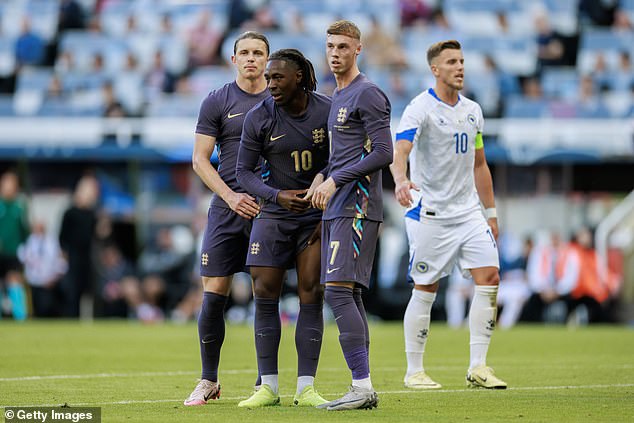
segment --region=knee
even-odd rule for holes
[[[498,286],[500,281],[500,278],[499,273],[497,269],[495,269],[483,275],[482,279],[476,281],[477,286],[478,285],[489,286]]]
[[[254,297],[259,298],[274,299],[278,299],[280,294],[280,290],[277,284],[272,283],[264,278],[254,277],[253,280],[253,291]]]
[[[310,281],[306,284],[300,284],[298,287],[298,294],[301,304],[318,304],[322,303],[324,295],[324,288],[320,283],[318,279]]]

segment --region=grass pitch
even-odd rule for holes
[[[321,422],[335,421],[434,422],[634,422],[634,329],[606,325],[570,330],[564,327],[521,326],[508,331],[496,330],[487,361],[510,386],[507,391],[489,391],[466,389],[464,380],[468,359],[468,330],[450,330],[440,323],[432,324],[425,362],[426,371],[444,387],[440,390],[420,392],[405,390],[402,383],[405,367],[402,325],[379,323],[371,325],[371,375],[380,397],[379,409],[367,411],[330,412],[291,406],[297,374],[293,327],[284,327],[280,356],[280,380],[281,406],[254,410],[238,409],[237,403],[250,395],[256,374],[252,327],[228,326],[221,361],[220,379],[223,386],[221,399],[201,407],[184,407],[182,402],[194,387],[200,371],[196,324],[146,326],[130,322],[100,322],[89,324],[74,322],[28,322],[21,324],[4,320],[0,322],[0,406],[68,405],[101,407],[103,422],[279,422],[284,421]],[[346,391],[351,379],[337,340],[337,328],[331,324],[326,327],[316,387],[328,399],[334,399]]]

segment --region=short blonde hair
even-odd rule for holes
[[[441,54],[442,50],[450,49],[461,50],[461,44],[456,40],[445,40],[432,44],[427,51],[427,60],[429,65],[431,65],[432,60]]]
[[[361,39],[361,33],[359,29],[353,22],[346,20],[340,20],[333,23],[328,27],[327,32],[328,35],[344,35],[360,41]]]

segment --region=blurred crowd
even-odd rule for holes
[[[195,116],[200,100],[214,85],[221,85],[232,72],[227,62],[231,53],[231,34],[252,28],[270,35],[273,49],[298,46],[316,65],[320,91],[330,93],[335,85],[325,63],[322,45],[325,24],[345,12],[354,13],[363,33],[364,49],[360,67],[387,92],[397,118],[411,98],[428,86],[431,80],[421,47],[442,38],[458,38],[464,45],[467,69],[465,94],[481,103],[485,117],[559,117],[600,118],[633,116],[634,110],[634,70],[631,59],[634,33],[632,3],[616,0],[551,2],[544,0],[525,2],[491,1],[471,5],[461,0],[373,0],[366,3],[353,0],[345,8],[334,2],[267,0],[230,0],[209,2],[177,2],[138,0],[65,0],[42,2],[12,0],[0,7],[0,16],[20,21],[0,33],[11,49],[0,62],[0,95],[8,96],[6,108],[0,100],[0,114],[127,117],[158,116],[167,113]]]
[[[140,249],[129,254],[130,246],[120,241],[114,232],[111,218],[99,208],[99,183],[93,175],[84,176],[78,181],[71,203],[63,214],[59,234],[52,234],[41,219],[30,220],[26,197],[20,192],[18,175],[10,169],[0,177],[0,296],[3,315],[22,321],[30,315],[34,317],[128,317],[151,323],[168,319],[183,321],[195,316],[201,295],[194,264],[195,244],[191,231],[183,226],[164,226],[156,228],[149,240]]]

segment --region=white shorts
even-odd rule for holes
[[[451,274],[453,268],[456,264],[464,277],[471,278],[470,269],[486,267],[499,267],[499,259],[497,245],[490,228],[482,215],[476,213],[468,220],[460,223],[442,224],[425,219],[418,221],[408,218],[404,219],[409,243],[409,275],[415,284],[430,285],[442,278]]]

